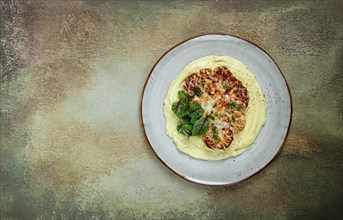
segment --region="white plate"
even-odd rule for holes
[[[147,79],[142,93],[141,104],[141,113],[142,125],[148,142],[158,158],[169,168],[177,174],[185,179],[196,183],[208,185],[225,185],[237,183],[248,178],[257,173],[267,166],[279,152],[286,139],[290,126],[292,115],[292,102],[290,92],[286,81],[277,65],[267,53],[256,45],[239,38],[227,35],[219,34],[210,34],[192,38],[181,43],[166,52],[157,62],[152,69]],[[179,151],[170,137],[166,135],[165,120],[163,112],[163,101],[172,82],[188,63],[196,59],[203,57],[208,55],[227,55],[243,62],[256,77],[261,86],[266,98],[267,104],[267,119],[265,124],[251,148],[239,156],[219,161],[207,161],[195,159]]]

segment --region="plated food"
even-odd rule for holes
[[[249,148],[264,125],[266,120],[266,101],[259,84],[255,77],[243,63],[231,57],[225,56],[207,56],[202,58],[195,60],[188,64],[172,83],[164,101],[164,113],[166,120],[166,127],[167,133],[173,140],[179,150],[195,158],[207,160],[220,160],[228,157],[237,156]]]
[[[269,165],[280,151],[286,139],[290,126],[292,115],[292,100],[287,83],[281,71],[268,53],[255,44],[237,37],[224,34],[209,34],[191,38],[181,42],[169,50],[158,59],[152,68],[147,78],[142,92],[140,112],[144,134],[153,152],[160,161],[179,176],[189,181],[206,185],[228,185],[238,183],[256,174]],[[232,82],[232,92],[228,94],[224,81]],[[235,125],[236,115],[239,122]],[[225,101],[225,94],[230,98]],[[217,79],[214,75],[222,76]],[[201,85],[196,85],[199,80]]]

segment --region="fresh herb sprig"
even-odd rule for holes
[[[204,110],[199,103],[190,103],[191,97],[190,97],[182,91],[178,91],[178,95],[180,99],[172,104],[172,110],[176,115],[179,119],[179,122],[177,126],[177,131],[182,134],[188,137],[191,136],[199,136],[203,135],[208,131],[211,120],[210,116],[207,115],[203,118]]]

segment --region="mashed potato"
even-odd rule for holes
[[[164,113],[166,120],[166,130],[169,137],[171,137],[179,150],[195,158],[206,160],[219,160],[240,155],[242,153],[248,149],[254,142],[261,129],[264,125],[266,120],[266,110],[267,106],[265,98],[261,88],[255,77],[242,62],[227,56],[206,56],[191,62],[184,69],[176,78],[172,83],[166,96],[164,102]],[[200,136],[195,136],[187,137],[179,133],[177,130],[178,119],[171,107],[172,103],[178,100],[178,91],[182,89],[183,81],[189,74],[193,73],[205,68],[210,68],[212,69],[219,66],[225,66],[230,69],[234,77],[241,81],[248,91],[248,94],[250,98],[248,107],[246,111],[246,123],[244,129],[240,132],[233,135],[234,140],[227,149],[212,149],[208,148]]]

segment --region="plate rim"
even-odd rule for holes
[[[285,144],[288,137],[291,126],[293,114],[293,104],[292,97],[288,83],[283,73],[278,65],[269,53],[261,47],[255,43],[249,40],[243,38],[236,35],[221,33],[204,33],[206,34],[201,34],[193,36],[182,41],[170,48],[165,52],[160,57],[155,63],[152,67],[146,79],[141,93],[140,104],[140,116],[141,124],[144,134],[145,138],[147,141],[151,149],[155,155],[159,160],[163,164],[170,170],[177,175],[186,181],[200,185],[207,186],[229,186],[241,183],[247,180],[263,171],[267,167],[271,164],[280,153]],[[264,52],[272,61],[276,66],[281,74],[281,75],[285,82],[289,96],[290,100],[290,117],[286,134],[282,143],[278,151],[269,162],[260,169],[255,172],[247,177],[241,180],[232,183],[222,184],[213,184],[205,183],[194,181],[190,178],[184,176],[177,172],[162,160],[156,152],[152,146],[147,136],[143,119],[142,108],[145,91],[148,82],[156,66],[170,51],[184,43],[196,38],[207,36],[211,36],[212,35],[216,35],[227,36],[239,39],[247,42],[255,46]]]

